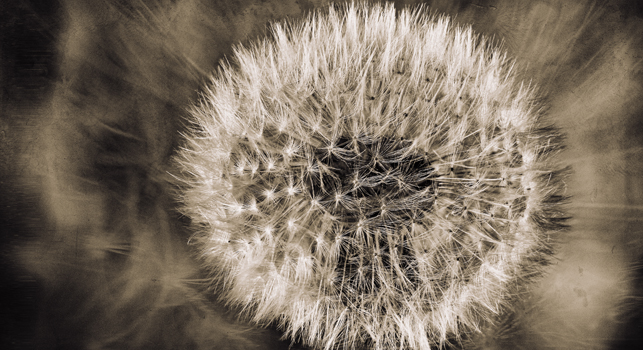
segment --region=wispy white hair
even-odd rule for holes
[[[551,156],[561,148],[561,136],[554,128],[541,124],[543,109],[534,88],[516,77],[512,62],[500,49],[468,28],[454,26],[448,17],[427,15],[425,9],[395,11],[392,5],[352,4],[316,12],[303,20],[273,25],[272,37],[235,50],[233,63],[225,63],[213,76],[192,116],[192,127],[177,160],[180,170],[182,211],[192,219],[205,262],[211,268],[218,294],[229,304],[238,307],[259,324],[278,323],[289,337],[318,348],[426,349],[464,340],[496,318],[529,280],[538,275],[552,251],[551,237],[563,229],[561,170]]]

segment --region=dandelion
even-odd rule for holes
[[[546,265],[552,250],[550,237],[564,228],[565,214],[561,211],[563,171],[551,156],[561,149],[561,137],[556,129],[542,124],[543,110],[534,87],[518,79],[511,60],[487,40],[451,23],[449,18],[427,16],[424,9],[394,11],[392,5],[349,4],[314,13],[304,20],[273,25],[272,37],[235,50],[234,63],[223,63],[192,113],[192,125],[178,158],[182,211],[192,219],[204,260],[211,270],[220,297],[259,324],[278,324],[290,338],[316,348],[424,349],[458,343],[471,337],[511,304],[512,297]]]

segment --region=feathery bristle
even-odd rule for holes
[[[500,312],[517,288],[538,274],[538,266],[546,264],[551,250],[549,236],[563,229],[561,171],[551,156],[561,148],[561,137],[555,129],[540,124],[543,111],[534,88],[516,78],[511,59],[470,29],[453,26],[448,18],[426,16],[423,8],[396,12],[392,6],[353,4],[312,14],[307,20],[274,25],[273,37],[235,50],[235,65],[222,64],[192,113],[193,125],[178,158],[182,211],[193,220],[206,262],[225,301],[244,310],[258,323],[279,323],[289,336],[317,348],[353,348],[362,345],[377,349],[403,348],[423,349],[463,340]]]

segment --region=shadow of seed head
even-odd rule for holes
[[[502,52],[488,49],[484,39],[471,34],[471,29],[453,26],[447,17],[426,17],[424,9],[395,11],[392,6],[354,4],[317,12],[300,21],[274,26],[272,37],[236,52],[237,69],[224,63],[191,116],[198,127],[186,135],[186,146],[177,159],[184,182],[180,183],[183,210],[195,223],[205,262],[212,270],[222,299],[245,310],[258,323],[278,322],[289,336],[315,348],[350,348],[359,344],[377,349],[401,348],[422,349],[464,339],[509,306],[510,295],[532,278],[551,250],[545,238],[562,229],[560,173],[549,155],[560,148],[557,131],[541,127],[535,93],[515,79]]]

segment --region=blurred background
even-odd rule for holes
[[[282,341],[275,325],[259,327],[238,319],[238,312],[223,307],[208,288],[208,279],[190,245],[186,219],[178,214],[166,183],[171,157],[179,145],[184,115],[210,73],[222,58],[231,55],[233,46],[264,36],[271,21],[300,17],[328,1],[282,0],[88,0],[4,0],[0,10],[0,349],[288,349],[290,340]],[[396,7],[425,3],[427,13],[445,14],[493,39],[515,58],[523,79],[541,87],[548,108],[547,119],[567,133],[567,148],[559,159],[575,169],[567,184],[572,228],[559,242],[554,264],[501,328],[486,330],[472,346],[482,349],[636,349],[643,340],[643,24],[643,3],[636,0],[545,0],[523,1],[498,0],[440,1],[394,1]]]

